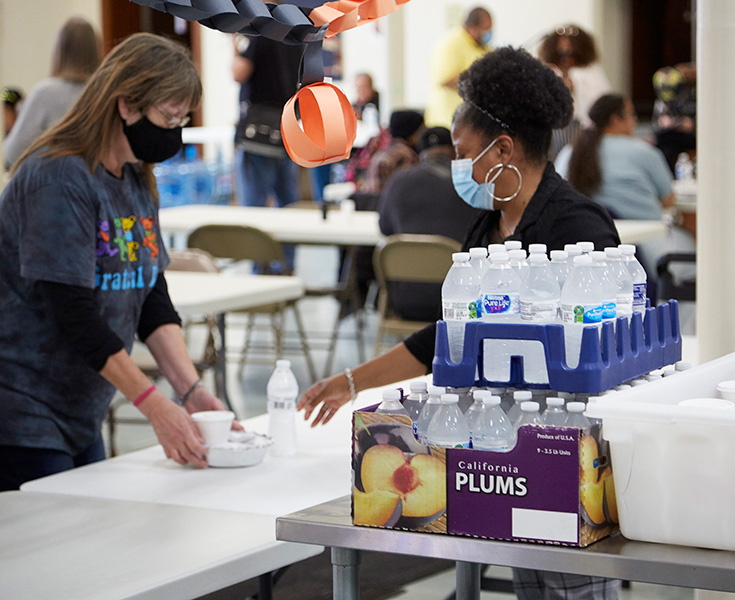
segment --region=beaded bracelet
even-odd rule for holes
[[[352,372],[350,368],[345,368],[344,373],[347,378],[350,392],[351,403],[354,403],[357,397],[356,389]]]
[[[178,405],[183,406],[190,396],[197,388],[201,387],[201,379],[197,379],[192,385],[183,395],[176,398],[175,401]]]

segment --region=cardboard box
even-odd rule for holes
[[[419,444],[407,417],[358,410],[353,416],[353,491],[352,514],[353,524],[504,540],[546,543],[583,547],[608,535],[617,528],[617,512],[612,471],[605,442],[601,440],[599,425],[581,432],[575,428],[543,426],[523,426],[518,433],[518,442],[512,450],[504,453],[469,449],[449,449]]]

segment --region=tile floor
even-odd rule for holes
[[[233,406],[239,418],[247,418],[264,412],[266,405],[265,389],[273,365],[248,364],[240,378],[235,358],[228,361],[228,386]],[[327,247],[302,247],[298,249],[296,260],[296,272],[311,283],[329,283],[330,273],[337,273],[338,257],[335,249]],[[454,591],[454,573],[452,569],[431,577],[417,581],[406,587],[389,600],[440,600],[448,597]],[[299,306],[309,332],[325,332],[331,330],[336,314],[336,302],[328,299],[304,299]],[[620,596],[621,600],[688,600],[694,598],[694,591],[689,589],[633,583],[630,589],[623,590]],[[156,439],[151,428],[144,422],[139,425],[120,425],[117,441],[120,452],[126,452],[156,444]],[[346,337],[354,331],[354,318],[348,317],[341,327],[345,337],[339,340],[332,372],[340,372],[346,367],[358,364],[355,340]],[[243,336],[243,318],[228,317],[228,346],[237,347]],[[293,368],[302,389],[306,389],[309,383],[308,371],[302,356],[291,355]],[[366,316],[367,334],[367,354],[371,356],[377,321],[375,313],[368,312]],[[318,373],[322,375],[326,359],[326,350],[314,349],[313,356]],[[499,600],[514,598],[512,594],[482,592],[481,600]],[[510,579],[510,569],[494,567],[492,571],[493,577]],[[137,411],[131,407],[124,407],[120,414],[134,417]],[[211,375],[207,375],[204,383],[211,384]]]

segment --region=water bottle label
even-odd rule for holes
[[[604,301],[601,308],[601,315],[602,319],[614,319],[616,316],[616,302],[612,300]]]
[[[647,283],[633,283],[633,310],[641,311],[645,309],[646,305],[647,287]]]
[[[539,301],[521,301],[520,308],[521,319],[534,322],[551,321],[557,318],[560,305],[558,300],[544,301]]]
[[[443,300],[443,317],[445,321],[467,321],[477,319],[480,317],[477,302],[456,301],[450,300]]]
[[[296,407],[296,398],[289,396],[271,396],[267,398],[268,408],[272,410],[291,410],[295,411]]]
[[[601,322],[602,310],[601,305],[575,305],[563,304],[561,308],[562,310],[562,321],[566,323],[572,323],[593,324]]]
[[[482,304],[483,311],[487,314],[492,315],[517,314],[520,312],[519,294],[484,294]]]

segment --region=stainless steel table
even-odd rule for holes
[[[722,551],[630,541],[619,535],[604,539],[584,549],[556,546],[494,541],[465,537],[352,526],[350,514],[350,498],[346,496],[308,509],[278,518],[276,522],[276,536],[279,540],[317,544],[332,547],[334,600],[354,600],[359,598],[358,570],[361,550],[367,550],[453,560],[457,562],[457,600],[479,599],[480,589],[480,567],[487,564],[599,576],[658,584],[724,591],[735,591],[735,552]]]

